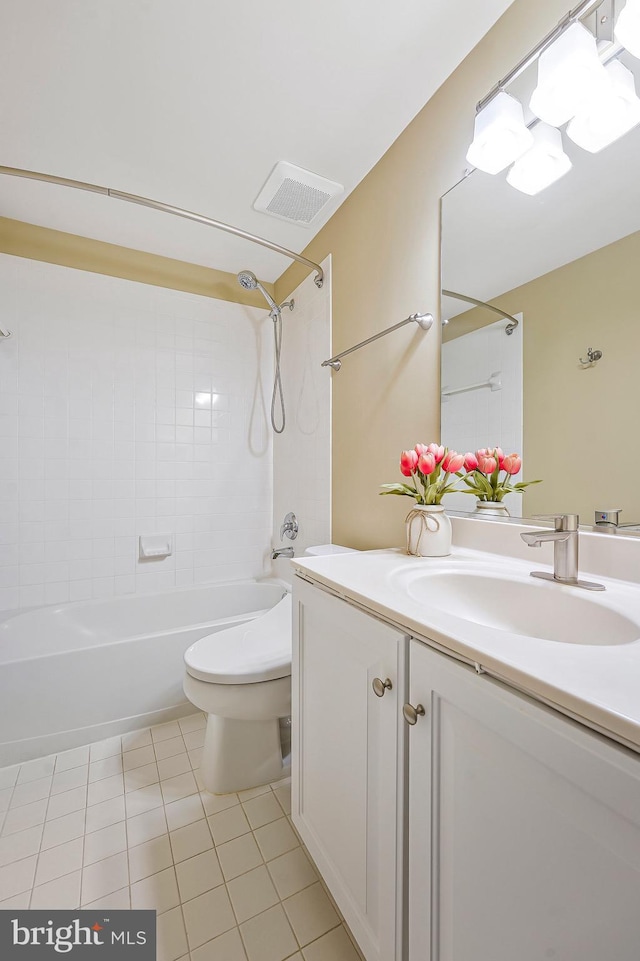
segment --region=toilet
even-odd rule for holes
[[[208,717],[200,771],[206,790],[214,794],[232,793],[274,781],[286,776],[291,761],[283,755],[281,743],[281,721],[291,714],[292,596],[287,592],[279,602],[265,614],[251,621],[203,637],[190,646],[185,653],[184,693],[194,706],[207,713]],[[353,552],[348,548],[331,545],[320,545],[306,549],[305,556]]]

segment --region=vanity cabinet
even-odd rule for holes
[[[321,589],[300,581],[295,584],[293,682],[294,719],[293,820],[368,961],[637,961],[640,956],[640,756],[480,672],[406,635]],[[377,698],[371,686],[376,677],[393,685]]]
[[[368,961],[400,961],[402,882],[401,835],[403,820],[406,725],[400,721],[405,688],[405,664],[409,638],[343,601],[296,579],[294,594],[294,638],[292,668],[293,821]]]
[[[410,703],[424,705],[425,713],[411,730],[409,739],[408,894],[409,961],[603,961],[636,961],[640,956],[640,757],[508,688],[412,639],[410,654]]]

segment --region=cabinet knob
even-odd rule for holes
[[[408,703],[403,706],[403,715],[406,722],[411,725],[416,725],[419,716],[425,716],[425,708],[420,703],[415,707]]]
[[[383,697],[386,691],[392,689],[392,681],[388,678],[384,680],[384,681],[377,677],[372,680],[372,687],[374,692],[377,697]]]

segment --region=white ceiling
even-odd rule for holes
[[[312,229],[288,224],[252,210],[253,201],[275,163],[282,158],[345,185],[344,200],[446,78],[513,1],[504,0],[323,0],[322,4],[289,0],[106,0],[3,0],[3,25],[0,34],[0,82],[5,98],[0,110],[0,164],[37,170],[139,194],[219,219],[300,252],[335,210],[335,203]],[[0,215],[230,271],[249,267],[265,280],[274,281],[288,265],[286,258],[221,232],[153,211],[60,187],[0,176]]]

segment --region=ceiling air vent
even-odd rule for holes
[[[253,205],[254,209],[269,215],[305,226],[309,226],[332,199],[344,192],[344,186],[284,161],[280,161],[274,168]]]

